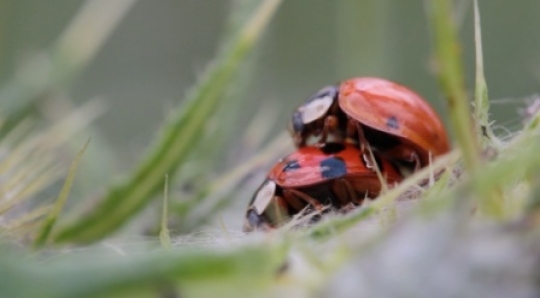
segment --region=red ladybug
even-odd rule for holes
[[[330,205],[336,208],[340,208],[352,203],[356,205],[361,204],[365,197],[372,198],[377,197],[381,189],[381,182],[374,171],[366,165],[362,152],[353,145],[340,143],[327,143],[319,147],[303,147],[279,161],[270,171],[268,176],[253,196],[247,211],[244,227],[244,231],[250,231],[256,228],[270,228],[278,226],[293,215],[298,213],[308,206],[321,211],[323,206]],[[400,182],[402,178],[390,162],[383,159],[376,158],[379,169],[389,185]]]
[[[361,150],[365,153],[366,147],[371,146],[385,157],[391,160],[411,163],[415,169],[425,166],[429,163],[429,154],[435,157],[448,152],[450,148],[448,138],[444,127],[438,115],[424,99],[408,88],[393,82],[379,78],[366,77],[346,80],[338,86],[331,86],[323,88],[304,103],[293,113],[289,128],[297,147],[303,147],[314,139],[316,143],[324,143],[328,140],[337,141],[357,142]]]

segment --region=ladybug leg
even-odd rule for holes
[[[370,145],[369,144],[366,139],[365,136],[363,129],[360,123],[350,118],[349,118],[347,122],[346,130],[345,134],[348,142],[354,142],[355,138],[358,138],[358,143],[360,150],[364,153],[366,149],[366,147]]]
[[[323,208],[323,205],[315,199],[312,197],[306,194],[294,189],[286,189],[288,190],[283,190],[283,194],[286,200],[289,201],[290,199],[294,199],[299,198],[303,200],[307,203],[311,205],[320,212]]]
[[[321,145],[322,144],[326,143],[328,136],[330,132],[335,132],[339,126],[339,122],[337,117],[333,115],[329,115],[325,117],[322,131],[320,141]]]
[[[412,172],[416,172],[421,169],[422,166],[420,158],[416,150],[408,146],[399,146],[392,149],[388,150],[384,152],[385,157],[392,159],[400,160],[405,161],[412,163],[414,168]]]
[[[295,133],[292,138],[293,138],[293,143],[294,141],[295,146],[299,148],[305,146],[305,138],[303,138],[300,134],[296,133]]]
[[[332,186],[332,190],[342,205],[345,206],[350,203],[361,204],[364,198],[358,199],[356,192],[354,188],[348,180],[344,178],[339,178],[334,181]]]
[[[305,203],[296,196],[294,195],[292,195],[286,190],[283,191],[283,196],[282,200],[292,208],[297,211],[300,211],[304,209],[305,205]]]
[[[347,121],[345,135],[347,142],[349,142],[353,143],[355,138],[357,134],[357,128],[356,124],[353,120],[349,118]]]

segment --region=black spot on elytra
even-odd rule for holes
[[[340,152],[344,150],[345,148],[344,144],[340,143],[325,143],[324,145],[320,147],[320,150],[325,154],[335,154]]]
[[[390,116],[392,117],[389,117],[386,124],[388,128],[395,129],[399,129],[399,124],[398,119],[394,116]]]
[[[321,173],[322,177],[328,179],[332,179],[342,177],[346,175],[347,171],[345,162],[341,159],[336,157],[330,157],[320,162],[321,170],[322,168]]]
[[[286,172],[293,171],[300,168],[301,167],[297,160],[293,160],[288,162],[287,163],[283,168],[283,171]]]

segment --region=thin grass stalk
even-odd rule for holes
[[[475,77],[475,92],[474,107],[477,136],[481,139],[482,147],[490,146],[495,137],[489,124],[489,108],[488,91],[484,73],[484,67],[482,45],[481,26],[480,15],[478,5],[478,0],[474,0],[474,21],[475,43],[476,74]]]
[[[169,190],[168,186],[169,182],[168,176],[166,174],[165,179],[164,187],[163,202],[162,214],[161,225],[161,229],[159,234],[159,238],[162,246],[165,248],[170,248],[171,246],[171,240],[169,231],[168,226],[168,196]]]
[[[239,293],[239,286],[257,292],[275,278],[275,274],[284,263],[288,249],[284,244],[277,242],[269,244],[239,247],[233,250],[192,248],[172,250],[162,250],[141,255],[113,259],[109,257],[89,252],[83,254],[84,260],[79,261],[76,266],[67,266],[66,262],[50,261],[45,263],[4,254],[0,257],[0,286],[0,297],[38,297],[42,298],[99,297],[116,297],[115,293],[126,291],[134,291],[129,297],[141,297],[139,292],[154,291],[153,297],[162,297],[160,289],[166,286],[181,285],[181,292],[191,288],[213,289],[215,293],[223,294],[219,284],[229,285],[230,291]]]
[[[17,77],[7,83],[0,91],[0,98],[2,98],[2,107],[6,117],[3,124],[0,128],[0,139],[4,136],[23,119],[34,113],[40,113],[36,107],[40,96],[55,87],[62,86],[77,76],[102,48],[108,38],[117,27],[131,7],[135,4],[137,0],[85,0],[78,12],[52,47],[39,59],[34,59],[30,68],[22,79]]]
[[[433,38],[439,81],[445,94],[450,115],[451,124],[459,147],[462,153],[465,167],[474,175],[477,171],[480,165],[479,150],[477,141],[471,116],[470,105],[465,87],[465,82],[463,65],[457,31],[453,19],[452,0],[434,0],[432,1],[426,1],[428,10],[428,14],[433,30],[434,37]]]
[[[70,167],[59,195],[50,213],[48,213],[39,232],[35,239],[34,244],[34,248],[39,248],[45,245],[49,239],[49,236],[67,200],[76,175],[76,173],[79,164],[90,142],[90,139],[86,141],[83,147],[78,153],[76,157],[70,166]]]

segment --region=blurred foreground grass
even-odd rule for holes
[[[0,258],[0,297],[359,297],[538,297],[538,284],[540,204],[539,188],[540,112],[531,105],[522,130],[505,140],[498,139],[489,128],[487,90],[482,69],[482,53],[478,50],[474,119],[471,116],[455,24],[452,18],[452,0],[429,1],[426,12],[432,28],[434,47],[442,90],[447,98],[457,145],[455,150],[374,201],[346,215],[330,215],[318,224],[302,229],[290,228],[305,219],[298,218],[290,225],[272,233],[247,235],[228,230],[200,233],[200,224],[214,217],[217,211],[240,196],[239,185],[258,167],[282,154],[287,145],[286,137],[281,136],[217,179],[204,176],[206,160],[216,158],[214,137],[227,132],[227,117],[243,104],[229,93],[230,86],[248,78],[240,76],[249,65],[249,54],[280,3],[276,0],[235,0],[233,4],[229,30],[225,36],[220,53],[180,107],[171,113],[147,155],[127,178],[111,186],[82,213],[78,201],[67,213],[62,211],[80,159],[85,159],[82,141],[69,171],[66,154],[74,155],[68,144],[100,113],[100,105],[90,104],[73,111],[64,120],[52,123],[39,117],[39,110],[23,108],[39,104],[38,97],[27,95],[23,106],[4,113],[4,135],[0,143],[0,211],[2,243]],[[177,193],[169,194],[169,186],[195,178],[203,179],[203,183],[196,183],[178,200]],[[92,55],[51,65],[52,74],[74,62],[69,72],[76,73]],[[447,168],[440,179],[426,188],[416,186],[420,180],[429,179],[436,168]],[[128,222],[137,224],[119,233],[124,238],[113,238],[112,234]],[[96,9],[98,1],[88,1],[79,15],[86,16],[84,9]],[[114,27],[125,11],[126,5],[109,24]],[[159,215],[142,213],[143,209],[154,206]],[[477,48],[481,44],[480,26],[476,26]],[[40,92],[59,83],[52,80]],[[150,235],[142,236],[142,229],[150,230]],[[7,90],[22,88],[11,84]],[[62,184],[60,195],[54,192]]]

